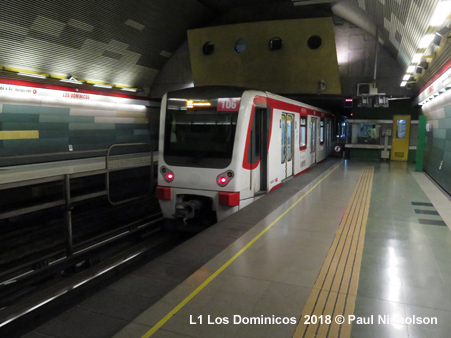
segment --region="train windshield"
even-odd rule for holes
[[[195,100],[179,99],[168,99],[165,127],[164,160],[169,165],[208,168],[225,168],[231,163],[239,106],[239,99],[230,99],[225,103],[224,99]]]

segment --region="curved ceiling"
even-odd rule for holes
[[[128,2],[117,0],[102,1],[80,0],[76,2],[61,0],[3,0],[0,21],[0,64],[3,68],[0,77],[15,77],[18,70],[33,71],[49,75],[47,79],[38,81],[54,81],[71,76],[88,81],[132,87],[149,88],[167,61],[186,39],[186,30],[212,25],[254,21],[339,15],[374,36],[378,26],[380,40],[385,48],[396,59],[403,70],[409,65],[421,38],[427,31],[430,18],[439,0],[290,0],[143,0]]]

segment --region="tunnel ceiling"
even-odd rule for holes
[[[374,36],[378,26],[380,39],[385,49],[395,58],[402,69],[406,69],[416,51],[419,42],[428,29],[428,23],[439,0],[343,0],[339,1],[321,0],[149,0],[124,1],[116,0],[101,1],[81,0],[74,2],[63,0],[3,0],[0,20],[0,41],[2,46],[0,50],[0,76],[30,80],[16,75],[18,70],[25,70],[48,74],[47,80],[32,80],[46,83],[69,77],[95,82],[135,87],[149,88],[167,61],[186,39],[186,30],[213,25],[264,20],[301,18],[338,15]]]

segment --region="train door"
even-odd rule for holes
[[[283,176],[285,179],[293,175],[293,155],[294,127],[294,123],[295,119],[293,114],[282,113],[281,120],[281,164],[284,172]]]
[[[330,120],[326,120],[326,156],[330,154],[331,152],[331,125]]]
[[[268,188],[268,148],[270,124],[270,111],[266,108],[257,108],[255,114],[256,121],[255,119],[256,130],[258,135],[256,147],[260,147],[258,151],[260,155],[260,191],[267,192]]]
[[[311,118],[310,127],[310,146],[311,160],[311,164],[317,163],[316,162],[316,158],[317,138],[317,118],[313,117]]]

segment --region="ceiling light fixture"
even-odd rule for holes
[[[405,81],[401,82],[401,86],[400,84],[401,87],[405,87],[407,83],[407,81]]]
[[[412,65],[408,67],[406,71],[406,73],[412,73],[414,72],[416,67]]]
[[[419,54],[415,54],[412,59],[411,63],[419,63],[421,61],[423,54],[417,53]]]
[[[46,79],[47,77],[47,76],[42,74],[36,73],[19,72],[17,74],[22,76],[26,76],[35,78]]]
[[[138,90],[135,88],[123,88],[120,90],[132,92],[136,92]]]
[[[434,38],[434,34],[427,34],[429,35],[425,35],[421,40],[418,47],[422,49],[428,47]]]
[[[82,84],[84,83],[80,81],[71,76],[70,76],[66,79],[62,79],[59,81],[63,82],[77,84]]]
[[[94,87],[105,88],[110,89],[113,87],[110,85],[98,84],[94,84]]]
[[[448,1],[442,1],[438,3],[433,15],[430,21],[430,26],[437,27],[437,26],[441,26],[445,21],[451,11],[451,1],[447,0]]]

